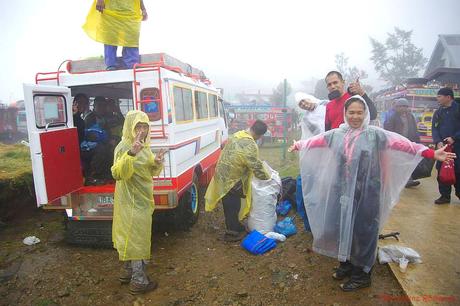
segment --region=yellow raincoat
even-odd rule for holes
[[[246,131],[239,131],[232,136],[222,152],[216,167],[216,172],[209,185],[205,197],[206,202],[205,207],[206,211],[210,211],[214,210],[217,204],[232,188],[238,181],[242,180],[243,191],[246,196],[245,201],[242,201],[239,216],[240,221],[249,213],[251,204],[251,177],[253,175],[262,180],[268,180],[270,177],[259,158],[258,148],[256,143],[252,136]]]
[[[83,28],[87,35],[94,40],[108,45],[130,47],[139,47],[139,37],[142,18],[140,4],[140,0],[105,0],[105,8],[102,13],[96,10],[96,0],[95,0],[92,5]]]
[[[114,200],[114,207],[112,233],[112,239],[114,246],[118,251],[120,261],[150,259],[151,253],[151,235],[152,215],[154,210],[153,189],[153,181],[152,177],[158,175],[164,166],[155,162],[155,157],[150,148],[150,140],[147,136],[144,144],[144,148],[134,157],[127,154],[135,140],[135,127],[137,123],[149,123],[149,119],[147,115],[140,111],[129,111],[126,116],[123,128],[123,134],[122,139],[115,149],[114,156],[114,163],[111,169],[112,175],[116,181]]]

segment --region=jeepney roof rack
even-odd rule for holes
[[[210,83],[209,79],[206,76],[203,71],[179,60],[165,53],[153,53],[151,54],[144,54],[140,55],[140,59],[139,66],[150,65],[160,67],[179,73],[208,84]],[[36,74],[36,83],[43,81],[56,80],[59,85],[59,76],[66,73],[75,74],[79,74],[99,72],[106,71],[106,67],[103,57],[99,58],[95,58],[79,60],[66,60],[59,66],[58,71],[52,72],[40,72]],[[122,65],[122,58],[117,56],[117,61],[121,67]],[[60,68],[66,63],[66,71],[64,71]]]

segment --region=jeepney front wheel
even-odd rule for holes
[[[179,203],[177,215],[177,226],[181,229],[187,230],[191,228],[198,220],[201,208],[203,204],[204,195],[200,187],[199,182],[198,175],[194,172],[192,183],[188,189],[182,196],[179,200]]]

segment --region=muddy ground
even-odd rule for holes
[[[152,261],[148,268],[151,276],[160,282],[156,291],[140,296],[130,296],[127,286],[118,282],[119,265],[116,250],[75,247],[67,245],[63,240],[64,234],[63,217],[61,213],[37,210],[9,222],[0,232],[0,305],[7,305],[303,305],[372,305],[391,304],[385,301],[388,296],[403,297],[403,292],[387,266],[375,265],[372,287],[351,293],[345,293],[340,290],[338,281],[332,280],[331,275],[336,264],[335,260],[313,253],[311,249],[312,236],[303,229],[299,221],[297,227],[299,232],[270,252],[261,256],[250,255],[235,243],[224,243],[221,238],[224,231],[222,209],[212,213],[202,213],[198,222],[190,231],[154,231],[152,245]],[[33,234],[42,240],[36,246],[27,246],[22,243],[22,238]],[[395,305],[405,305],[404,301]]]

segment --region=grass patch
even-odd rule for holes
[[[25,174],[32,174],[29,148],[23,145],[10,145],[0,144],[0,181],[9,180],[22,177]]]
[[[23,145],[16,144],[10,145],[0,144],[0,203],[7,204],[11,203],[19,195],[33,195],[33,180],[29,148]],[[7,210],[10,208],[5,207],[1,207],[5,205],[0,205],[0,212],[4,213],[3,209]]]
[[[271,146],[267,147],[263,146],[259,150],[260,159],[266,161],[274,170],[278,171],[281,177],[285,177],[290,176],[294,178],[298,176],[299,172],[299,167],[298,154],[286,152],[286,157],[287,158],[283,159],[283,152],[282,143],[278,146]]]

